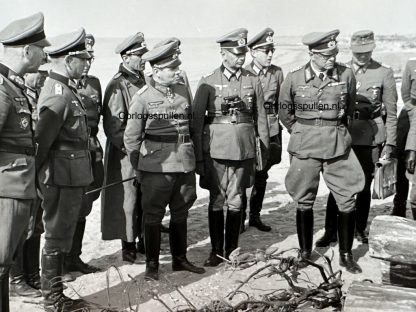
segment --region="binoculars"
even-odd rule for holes
[[[222,103],[221,104],[221,108],[222,114],[224,114],[225,115],[230,113],[230,110],[239,110],[244,108],[243,102],[239,96],[237,95],[232,95],[223,98],[224,102]]]

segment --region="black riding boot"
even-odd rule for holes
[[[144,224],[144,235],[146,258],[146,270],[144,276],[145,280],[158,280],[159,278],[158,272],[159,264],[159,259],[161,239],[161,224]]]
[[[249,225],[257,228],[258,230],[267,232],[271,231],[271,227],[263,223],[260,217],[260,211],[261,211],[265,193],[266,189],[266,186],[258,186],[254,185],[251,195],[250,202],[250,208]]]
[[[416,220],[416,204],[412,204],[411,202],[410,206],[411,206],[412,215],[414,220]]]
[[[213,211],[210,209],[208,210],[209,228],[210,236],[212,248],[210,255],[206,261],[205,260],[204,266],[214,267],[219,265],[223,260],[216,255],[223,256],[224,243],[224,217],[223,210],[217,211]]]
[[[189,271],[194,273],[201,274],[205,273],[205,269],[196,266],[189,262],[186,256],[187,242],[187,220],[179,222],[170,222],[170,229],[169,236],[170,246],[172,257],[172,267],[173,271]]]
[[[7,267],[0,267],[0,311],[3,312],[9,312],[9,268]]]
[[[24,258],[23,254],[24,250],[24,245],[25,241],[23,239],[17,247],[15,260],[13,264],[10,269],[9,276],[10,274],[10,283],[9,290],[10,296],[16,296],[29,297],[33,298],[40,297],[41,295],[40,291],[33,288],[26,283],[26,275],[24,269]]]
[[[58,252],[47,253],[43,249],[42,256],[42,271],[41,282],[42,294],[44,298],[43,302],[45,311],[57,312],[66,311],[70,311],[80,309],[86,306],[82,300],[74,300],[68,297],[63,294],[63,286],[61,278],[62,274],[64,255]]]
[[[40,257],[40,236],[34,235],[25,241],[23,248],[23,264],[24,270],[26,274],[26,281],[28,285],[35,289],[40,290],[41,288],[40,275],[39,273],[40,269],[40,265],[39,261]]]
[[[337,242],[337,224],[338,206],[331,192],[328,197],[326,209],[325,224],[325,233],[321,238],[316,241],[316,247],[327,247],[333,242]]]
[[[245,226],[245,222],[247,215],[247,208],[248,202],[246,190],[243,192],[242,199],[242,214],[240,230],[240,234],[244,233],[246,229]]]
[[[86,223],[85,219],[82,221],[78,221],[73,238],[71,250],[68,254],[65,255],[65,262],[64,260],[65,271],[70,272],[80,272],[84,274],[88,274],[93,273],[100,271],[100,269],[83,262],[80,256],[82,252],[82,243],[84,235]]]
[[[314,222],[313,215],[313,209],[301,210],[298,209],[296,213],[296,221],[298,238],[301,255],[301,258],[310,260],[311,256],[313,241],[313,226]],[[309,264],[305,261],[300,260],[299,265],[300,268],[306,267]]]
[[[354,274],[360,273],[363,271],[358,264],[354,259],[352,253],[352,248],[354,237],[356,219],[356,215],[355,211],[345,212],[340,211],[338,219],[338,232],[339,242],[340,262],[340,266],[345,267],[347,271]]]
[[[240,232],[241,220],[242,215],[241,210],[237,212],[232,211],[228,210],[226,218],[225,241],[225,258],[229,260],[229,256],[233,250],[235,250],[238,246],[238,241]]]
[[[125,261],[132,263],[134,263],[136,259],[136,246],[135,242],[129,242],[122,240],[122,260]]]

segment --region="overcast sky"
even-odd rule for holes
[[[0,0],[0,29],[14,19],[42,11],[45,15],[45,28],[47,35],[54,36],[82,26],[99,37],[124,37],[141,30],[148,37],[217,37],[238,27],[246,27],[250,33],[254,33],[266,27],[272,27],[278,35],[302,35],[310,31],[331,30],[338,27],[341,31],[341,35],[348,36],[353,32],[360,29],[372,29],[378,34],[416,34],[416,0],[410,0],[268,0],[117,0]]]

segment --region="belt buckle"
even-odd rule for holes
[[[178,137],[178,143],[182,144],[185,143],[186,143],[186,139],[188,135],[186,134],[179,134]]]
[[[237,116],[234,114],[232,114],[231,117],[231,123],[234,124],[238,123]]]
[[[34,152],[34,156],[36,156],[38,152],[39,143],[35,143]]]
[[[315,126],[322,126],[323,122],[323,119],[319,118],[318,118],[316,119],[315,120]]]

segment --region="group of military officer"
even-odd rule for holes
[[[80,257],[87,216],[99,194],[83,192],[126,180],[102,192],[102,239],[122,239],[122,259],[134,263],[137,251],[146,254],[145,280],[159,279],[159,259],[162,225],[167,205],[170,211],[169,235],[173,269],[201,274],[206,271],[187,260],[187,214],[196,199],[196,172],[200,177],[200,186],[209,190],[208,220],[212,250],[203,266],[216,267],[238,247],[239,234],[243,232],[247,202],[246,189],[251,187],[249,225],[266,232],[272,229],[259,218],[270,168],[281,161],[282,130],[278,117],[291,134],[288,148],[291,164],[285,180],[286,187],[296,204],[296,223],[300,249],[300,267],[306,266],[312,258],[313,234],[313,206],[317,193],[321,172],[329,190],[325,234],[315,245],[322,247],[339,240],[340,264],[353,274],[361,271],[351,252],[354,235],[364,244],[368,241],[366,231],[370,202],[370,189],[375,163],[380,157],[398,157],[398,182],[393,214],[405,216],[409,179],[413,185],[416,160],[416,115],[412,112],[416,101],[416,61],[409,60],[403,76],[402,93],[405,106],[397,120],[397,93],[392,69],[371,59],[375,44],[373,31],[360,31],[353,34],[351,41],[352,61],[348,64],[336,63],[338,30],[304,35],[302,41],[309,48],[310,61],[289,73],[284,80],[281,68],[271,64],[276,45],[272,28],[265,29],[247,41],[247,30],[241,27],[218,39],[222,65],[201,79],[193,99],[186,73],[180,69],[180,39],[172,38],[162,41],[149,51],[142,33],[137,33],[123,40],[114,51],[123,59],[118,71],[105,89],[103,104],[99,79],[87,74],[93,60],[94,37],[86,34],[83,28],[50,40],[45,38],[43,14],[39,13],[11,23],[0,32],[0,41],[4,47],[4,57],[0,64],[0,232],[0,311],[9,311],[9,270],[10,274],[10,293],[16,295],[43,296],[45,311],[75,310],[87,304],[63,295],[63,279],[72,279],[68,272],[92,273],[100,270],[83,262]],[[107,141],[104,154],[97,137],[101,114]],[[45,233],[40,278],[39,271],[40,234]],[[416,217],[416,189],[411,188],[411,207]],[[152,67],[151,75],[143,74],[146,61]],[[252,62],[243,69],[248,50],[252,56]]]

